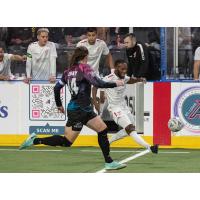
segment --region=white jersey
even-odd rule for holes
[[[10,76],[12,75],[11,72],[10,68],[11,64],[11,60],[12,54],[9,54],[5,53],[3,59],[2,63],[1,61],[0,64],[0,75],[6,76]]]
[[[27,52],[27,64],[26,62],[27,77],[32,77],[33,80],[48,80],[50,76],[56,76],[56,58],[57,56],[56,47],[54,43],[48,41],[46,45],[44,46],[40,46],[38,42],[34,42],[29,45]]]
[[[112,88],[106,88],[105,91],[108,102],[108,107],[113,106],[125,106],[126,104],[124,97],[125,90],[126,88],[126,84],[123,86]],[[116,73],[113,73],[103,78],[103,80],[109,82],[113,82],[117,80],[121,80],[120,79],[117,75],[114,74]],[[124,82],[127,83],[130,79],[130,77],[126,76],[125,75]]]
[[[195,54],[194,58],[195,62],[196,60],[200,60],[200,47],[199,47],[195,50]]]
[[[195,61],[199,61],[200,59],[200,47],[198,47],[195,51],[194,59]],[[199,78],[200,80],[200,76],[199,74]]]
[[[99,74],[99,63],[102,55],[107,55],[109,54],[109,50],[106,44],[103,40],[97,39],[96,38],[96,42],[92,45],[91,46],[88,42],[88,39],[85,39],[81,41],[77,44],[77,47],[82,46],[86,47],[88,50],[89,51],[88,60],[87,64],[91,66],[97,75]]]

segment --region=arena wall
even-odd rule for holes
[[[163,82],[150,82],[145,85],[144,90],[144,132],[143,136],[148,142],[162,145],[163,148],[200,148],[200,88],[199,83]],[[13,81],[9,82],[1,82],[0,87],[0,146],[19,146],[22,141],[33,131],[42,136],[53,134],[64,134],[64,127],[67,117],[57,112],[52,91],[53,85],[42,82],[33,83],[28,85],[20,81]],[[74,146],[97,146],[97,140],[96,133],[85,127],[84,127]],[[167,123],[170,117],[178,117],[184,122],[185,126],[181,131],[175,134],[170,132],[167,126]],[[135,102],[134,97],[134,85],[128,85],[126,91],[126,98],[132,112],[134,113],[134,109],[132,105]],[[113,144],[113,147],[139,147],[128,137]],[[68,102],[70,97],[69,91],[65,88],[61,95],[64,101]]]

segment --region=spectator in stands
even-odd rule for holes
[[[191,38],[192,40],[191,28],[189,27],[179,27],[178,30],[178,44],[179,48],[190,49],[191,49]]]
[[[193,70],[194,80],[200,80],[199,73],[200,75],[200,47],[198,47],[195,52],[194,61],[194,65]]]
[[[198,47],[199,47],[200,43],[200,27],[191,27],[191,40],[192,50],[193,56],[195,52]]]
[[[59,27],[48,27],[49,33],[49,40],[55,43],[56,43],[60,44],[64,42],[64,38],[63,29],[65,28]]]
[[[55,44],[52,42],[48,41],[49,30],[46,28],[39,28],[37,32],[37,37],[38,41],[30,44],[27,51],[27,57],[26,68],[27,78],[23,81],[28,84],[30,80],[49,80],[53,84],[56,80],[56,62],[57,54]]]
[[[82,27],[66,27],[68,28],[64,28],[64,33],[65,41],[67,45],[67,46],[71,47],[69,46],[74,46],[80,41],[86,38],[85,32],[86,34],[86,28]]]
[[[7,50],[6,44],[7,38],[7,27],[0,27],[0,46],[4,48],[4,50]]]
[[[110,34],[109,27],[97,27],[97,38],[103,40],[107,45],[110,41]]]
[[[143,77],[149,80],[149,66],[148,51],[146,45],[143,44],[137,41],[136,38],[135,34],[131,33],[128,33],[124,38],[124,44],[126,48],[126,53],[128,60],[128,76],[133,77],[131,76],[138,77]]]
[[[151,30],[153,31],[148,32],[148,43],[145,43],[146,47],[147,46],[149,58],[149,80],[160,80],[161,78],[161,69],[160,64],[161,60],[160,49],[160,38],[158,32],[155,30]]]
[[[20,61],[24,62],[26,60],[26,56],[15,55],[11,54],[4,53],[4,50],[2,46],[0,46],[0,80],[10,80],[14,78],[14,76],[12,74],[10,69],[11,61]]]
[[[111,37],[110,41],[111,45],[113,45],[119,47],[124,47],[123,42],[123,38],[126,34],[130,33],[130,28],[128,27],[111,27],[110,30],[110,37]]]
[[[146,46],[150,48],[148,49],[156,50],[160,51],[160,38],[158,33],[154,30],[149,32],[148,33],[148,43],[145,43]]]
[[[7,44],[10,46],[19,46],[28,47],[28,46],[32,40],[32,28],[30,27],[11,27],[13,28],[8,28],[8,33]]]

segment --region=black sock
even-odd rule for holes
[[[104,156],[105,162],[107,163],[111,163],[113,161],[109,154],[110,152],[110,146],[107,136],[107,129],[104,130],[98,133],[98,142]]]
[[[36,145],[41,144],[52,146],[59,146],[70,147],[72,144],[66,137],[58,135],[53,135],[55,136],[52,136],[44,138],[35,138],[33,142],[35,146]]]

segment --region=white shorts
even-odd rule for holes
[[[108,109],[112,116],[112,117],[116,124],[117,124],[123,128],[125,128],[129,125],[131,124],[135,125],[135,121],[133,115],[130,111],[128,107],[129,106],[108,106]]]

